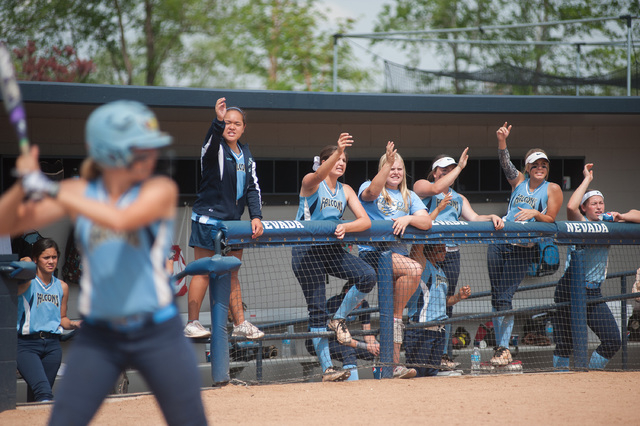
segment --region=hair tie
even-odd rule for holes
[[[315,173],[320,166],[320,157],[318,156],[314,156],[312,169]]]

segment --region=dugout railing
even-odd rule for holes
[[[638,368],[628,365],[628,349],[626,327],[629,314],[628,301],[636,297],[629,292],[640,258],[637,244],[640,238],[640,225],[621,223],[601,223],[593,225],[576,222],[540,223],[507,223],[503,230],[496,231],[490,222],[466,222],[444,223],[436,221],[432,229],[424,232],[410,227],[400,240],[408,244],[454,243],[462,247],[504,243],[521,244],[553,241],[561,248],[560,266],[553,276],[539,278],[519,285],[518,294],[529,293],[530,297],[514,301],[514,309],[500,314],[512,314],[521,320],[540,312],[552,313],[563,304],[554,304],[552,293],[563,270],[567,246],[574,244],[608,245],[612,247],[611,257],[615,257],[614,262],[610,262],[606,286],[609,292],[600,300],[587,302],[580,288],[584,288],[584,272],[580,266],[582,262],[579,253],[574,260],[578,274],[573,274],[577,293],[572,298],[572,327],[574,334],[573,368],[579,370],[587,368],[587,352],[598,344],[588,330],[585,318],[587,305],[601,301],[618,304],[615,312],[621,334],[622,344],[619,357],[621,361],[609,368],[618,369]],[[278,278],[280,273],[269,268],[269,256],[259,254],[266,250],[300,244],[320,244],[338,242],[333,235],[336,223],[329,221],[263,221],[265,232],[260,238],[252,239],[250,222],[226,222],[223,235],[225,243],[246,249],[241,270],[241,280],[245,294],[251,293],[255,281],[269,281],[269,273]],[[391,377],[392,353],[392,286],[390,260],[389,256],[383,256],[378,271],[378,282],[371,310],[377,326],[368,332],[352,330],[353,335],[373,334],[378,336],[381,347],[380,358],[374,362],[382,367],[382,377]],[[306,315],[295,318],[279,320],[275,318],[257,323],[267,334],[257,345],[307,339],[316,335],[304,330],[307,320]],[[496,317],[489,307],[490,290],[474,291],[469,301],[462,302],[468,305],[448,320],[436,323],[407,324],[407,328],[424,327],[443,324],[475,324]],[[361,233],[349,234],[341,241],[345,246],[396,240],[392,234],[390,221],[374,221],[370,230]],[[255,359],[256,371],[252,378],[248,372],[243,378],[262,382],[266,366],[279,365],[281,369],[289,362],[281,350],[276,359],[262,359],[262,350],[257,350]],[[525,371],[550,370],[553,345],[547,347],[529,348],[547,361]],[[292,374],[277,377],[271,376],[265,382],[307,380],[308,376]],[[286,286],[286,291],[302,293],[295,279],[290,282],[277,278],[274,282]],[[301,355],[298,344],[298,352],[290,361],[313,365],[313,356]],[[486,262],[482,247],[472,260],[462,255],[462,263],[470,261],[478,265]],[[488,288],[488,275],[478,266],[476,281],[482,283],[479,288]],[[288,250],[278,254],[281,269],[290,268],[290,259],[284,259]],[[262,286],[262,293],[254,298],[265,299],[268,291],[277,287],[273,285]],[[610,282],[615,279],[620,279],[619,290],[613,290]],[[471,350],[471,346],[453,352],[466,355]],[[471,301],[485,299],[483,304],[474,306]],[[218,362],[212,355],[212,373]],[[243,338],[231,338],[231,343],[242,342]],[[262,311],[269,311],[269,303],[265,302]],[[294,326],[298,331],[286,331],[288,326]],[[539,291],[546,291],[546,295],[538,296]],[[472,339],[476,329],[470,329]],[[364,363],[365,368],[374,364]],[[241,363],[245,367],[252,363]]]

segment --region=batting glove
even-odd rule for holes
[[[41,171],[33,171],[23,176],[21,183],[24,190],[27,194],[29,199],[36,200],[41,199],[45,196],[49,196],[55,198],[58,194],[60,187],[59,183],[51,180]]]

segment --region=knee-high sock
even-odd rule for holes
[[[332,362],[330,354],[329,343],[328,338],[324,337],[316,337],[312,339],[313,345],[321,365],[323,373],[328,367],[332,366]],[[327,332],[326,328],[319,328],[312,327],[310,331],[316,333],[323,332]]]
[[[555,369],[568,371],[570,366],[570,361],[568,357],[562,357],[554,355],[553,358],[553,366]]]
[[[588,368],[591,369],[604,369],[604,368],[609,361],[610,360],[606,358],[601,355],[595,351],[592,354],[589,364]]]
[[[445,342],[443,354],[448,354],[448,350],[451,337],[451,331],[452,327],[451,324],[446,324],[445,327]]]
[[[509,343],[514,324],[514,317],[510,315],[511,316],[494,317],[493,322],[496,341],[497,346],[501,346],[507,348],[509,347]]]
[[[359,380],[359,376],[357,367],[358,366],[354,365],[349,364],[351,365],[344,365],[342,369],[349,370],[351,375],[350,376],[347,380],[348,381],[355,381]]]
[[[342,302],[339,308],[334,315],[334,318],[341,319],[345,319],[355,307],[359,303],[363,300],[367,293],[364,293],[358,290],[355,285],[350,288]]]

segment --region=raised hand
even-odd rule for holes
[[[510,133],[512,126],[505,122],[502,127],[499,128],[496,133],[499,144],[500,143],[506,144],[506,140],[508,137]]]
[[[592,167],[593,169],[593,163],[589,163],[585,165],[583,171],[583,175],[585,180],[592,181],[594,177],[593,176],[593,172]]]
[[[216,115],[219,121],[223,121],[226,114],[227,107],[226,106],[226,98],[222,97],[223,98],[219,98],[216,102],[215,109]]]
[[[386,157],[387,163],[391,166],[395,163],[396,153],[397,153],[397,149],[395,149],[394,142],[392,141],[388,141],[386,148]]]
[[[468,157],[468,152],[469,148],[467,146],[461,155],[459,160],[458,165],[461,169],[464,169],[466,167],[469,156]]]
[[[353,142],[353,137],[348,133],[341,133],[337,143],[338,149],[339,152],[342,153],[348,147],[352,146]]]

